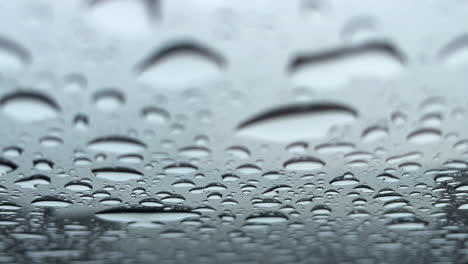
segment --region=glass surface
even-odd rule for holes
[[[249,263],[322,263],[365,264],[468,263],[468,1],[446,1],[296,0],[292,1],[152,0],[0,0],[0,263],[61,263],[84,264],[130,263]]]

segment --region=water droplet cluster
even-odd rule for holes
[[[0,263],[358,263],[464,263],[468,261],[468,58],[467,4],[462,1],[419,3],[401,0],[388,2],[316,0],[230,2],[226,1],[110,0],[31,1],[21,0],[0,2]]]

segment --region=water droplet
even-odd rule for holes
[[[54,136],[47,136],[43,137],[39,140],[41,145],[45,147],[57,147],[63,144],[63,140],[61,138]]]
[[[428,223],[415,219],[412,218],[408,219],[405,218],[401,219],[396,219],[387,224],[387,228],[394,230],[413,230],[424,229],[427,224]]]
[[[178,164],[175,164],[165,167],[164,170],[166,173],[177,174],[185,174],[197,172],[198,168],[190,164],[182,163]]]
[[[88,143],[88,148],[93,151],[98,151],[114,153],[121,154],[131,154],[140,152],[144,151],[147,147],[145,144],[136,139],[120,136],[109,136],[97,138],[93,140]]]
[[[208,156],[212,153],[211,152],[208,148],[193,146],[192,147],[188,147],[182,148],[179,150],[180,155],[195,158],[203,158]]]
[[[45,197],[37,199],[33,201],[32,200],[32,204],[36,206],[47,207],[66,207],[72,205],[72,203],[59,198],[53,197]]]
[[[182,43],[178,43],[157,51],[149,56],[137,66],[137,70],[140,74],[140,80],[146,83],[152,84],[156,84],[173,87],[186,87],[215,78],[219,73],[221,69],[225,67],[225,61],[221,55],[199,44]]]
[[[440,140],[442,134],[440,130],[434,129],[420,129],[410,133],[407,138],[407,139],[410,143],[419,144],[424,144],[436,142]]]
[[[107,211],[99,212],[95,214],[96,217],[107,221],[120,222],[126,223],[133,222],[167,222],[180,221],[189,218],[198,217],[199,215],[197,213],[181,211],[166,211],[158,210],[160,211],[148,210],[137,210],[124,209],[120,210],[111,210]]]
[[[371,127],[367,129],[363,132],[361,137],[363,142],[374,142],[382,139],[388,136],[388,131],[386,128],[382,127],[376,127],[378,126],[374,127]]]
[[[19,44],[15,42],[4,37],[0,36],[0,74],[10,73],[14,73],[18,72],[23,69],[26,65],[30,63],[31,57],[27,49],[26,49]]]
[[[390,182],[395,183],[393,182],[398,182],[400,179],[397,177],[388,173],[384,173],[379,175],[376,177],[386,182]]]
[[[393,164],[416,160],[421,159],[423,158],[423,154],[419,152],[409,152],[411,153],[407,153],[399,155],[389,157],[386,161],[389,164]]]
[[[356,184],[360,183],[359,182],[359,180],[354,177],[351,173],[347,173],[342,176],[337,177],[330,181],[330,184],[334,186],[346,186]]]
[[[392,114],[391,119],[393,123],[397,126],[401,126],[405,124],[408,118],[407,117],[404,113],[398,112],[396,112]]]
[[[84,182],[77,181],[73,181],[68,183],[64,187],[73,191],[88,191],[92,189],[92,185],[88,183]]]
[[[243,174],[253,174],[261,172],[261,168],[252,164],[245,164],[236,168],[236,171]]]
[[[252,202],[252,205],[256,206],[254,207],[267,208],[276,207],[281,205],[282,203],[279,201],[275,199],[263,199],[256,201]]]
[[[316,170],[322,168],[325,164],[324,162],[316,158],[312,157],[303,157],[299,158],[295,158],[291,159],[284,163],[284,167],[289,170],[305,171],[310,170]]]
[[[283,176],[281,173],[275,171],[271,171],[269,172],[268,172],[262,175],[263,178],[270,180],[276,180]]]
[[[4,156],[12,158],[21,156],[22,152],[23,154],[23,149],[19,147],[13,146],[9,147],[7,147],[3,149],[3,154]],[[0,160],[0,165],[1,163],[1,158]]]
[[[172,184],[173,187],[178,188],[190,188],[195,187],[195,184],[191,181],[186,179],[182,179],[182,180],[177,181]]]
[[[73,121],[76,129],[82,130],[86,130],[88,128],[89,124],[89,120],[87,116],[82,114],[77,114],[79,115],[76,115]]]
[[[85,77],[79,74],[77,74],[73,73],[66,76],[65,79],[64,89],[66,92],[73,93],[83,92],[86,89],[87,85],[87,81]]]
[[[125,99],[124,95],[120,92],[116,90],[111,89],[107,89],[96,93],[94,96],[94,101],[96,108],[103,112],[111,113],[116,111],[123,106],[125,102]]]
[[[7,160],[0,157],[0,176],[4,175],[17,169],[17,165],[16,164],[12,162]]]
[[[169,113],[165,110],[155,107],[145,107],[142,111],[142,115],[143,117],[147,122],[159,124],[165,124],[169,122],[170,121],[170,117]]]
[[[227,147],[226,152],[229,154],[239,159],[248,159],[250,156],[250,151],[247,149],[243,147],[239,146],[233,146],[228,148]]]
[[[13,203],[7,203],[4,202],[0,203],[0,209],[3,210],[19,210],[21,207]]]
[[[139,179],[143,177],[142,173],[136,170],[128,168],[118,167],[113,168],[109,167],[108,168],[104,168],[94,169],[92,171],[96,176],[96,177],[112,181],[126,181]]]
[[[118,158],[119,161],[124,163],[137,164],[141,163],[144,160],[142,156],[136,155],[123,155]]]
[[[164,205],[164,204],[156,199],[152,198],[148,198],[141,201],[140,202],[141,205],[147,207],[163,207]]]
[[[345,154],[350,152],[354,150],[355,148],[356,147],[352,144],[348,143],[335,143],[331,144],[323,144],[316,147],[315,150],[320,154],[328,154],[341,153]]]
[[[376,33],[375,31],[377,26],[375,25],[377,24],[374,18],[366,16],[358,16],[360,17],[355,17],[350,20],[343,28],[342,33],[342,38],[346,41],[353,43],[357,43],[361,42],[370,41],[375,38]]]
[[[323,53],[308,55],[301,55],[297,57],[291,62],[290,69],[293,82],[297,85],[304,85],[312,87],[319,90],[330,90],[335,89],[355,79],[372,78],[387,80],[392,78],[401,72],[403,67],[403,60],[402,56],[395,48],[388,44],[384,43],[368,43],[354,47],[349,47],[328,51]]]
[[[265,213],[263,214],[255,214],[250,216],[246,218],[246,222],[248,223],[263,224],[273,224],[282,223],[288,221],[288,219],[284,214],[278,213]]]
[[[421,166],[421,164],[413,162],[408,162],[406,163],[400,164],[400,168],[406,171],[414,171],[418,170]]]
[[[28,92],[24,91],[22,92],[18,92],[4,96],[0,101],[0,105],[3,113],[8,116],[12,118],[21,122],[34,122],[43,121],[49,119],[56,118],[60,112],[60,108],[54,100],[42,94],[35,92],[30,91]]]
[[[43,159],[39,159],[41,160],[37,160],[33,161],[33,164],[36,169],[45,171],[49,171],[53,169],[54,163],[52,161]]]
[[[19,185],[23,188],[35,188],[40,184],[50,184],[51,182],[50,178],[48,176],[42,175],[33,175],[33,176],[22,178],[14,182]]]
[[[451,41],[443,47],[439,53],[440,57],[444,63],[450,66],[467,65],[468,63],[468,33],[463,35],[459,36]]]
[[[231,182],[239,180],[240,178],[239,176],[231,174],[226,174],[222,175],[222,177],[223,181],[227,182]]]
[[[147,1],[139,0],[95,0],[90,8],[87,20],[96,28],[115,35],[130,37],[142,36],[151,32],[152,32],[152,24],[150,18],[150,6],[146,5]]]
[[[313,104],[311,105],[301,105],[281,107],[260,114],[242,123],[238,127],[238,135],[243,136],[257,138],[274,141],[295,141],[303,139],[316,138],[321,138],[325,137],[332,127],[345,125],[355,120],[358,114],[352,109],[343,105],[331,104]]]

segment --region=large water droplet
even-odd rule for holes
[[[143,177],[142,173],[136,170],[128,168],[118,167],[112,168],[108,167],[110,168],[106,168],[94,169],[92,170],[96,177],[112,181],[125,181],[139,179]]]
[[[168,112],[165,110],[155,107],[145,107],[142,111],[142,115],[145,120],[151,123],[164,124],[165,124],[170,120],[170,116]]]
[[[17,166],[15,163],[14,165],[14,163],[2,158],[0,158],[0,176],[1,176],[10,172],[16,170]]]
[[[4,74],[7,73],[12,73],[17,72],[23,69],[30,62],[31,58],[29,52],[25,48],[11,40],[5,38],[0,35],[0,73]]]
[[[303,139],[316,138],[320,138],[325,137],[332,127],[345,125],[355,120],[357,116],[357,112],[350,108],[342,105],[332,104],[314,104],[310,105],[304,105],[288,106],[279,108],[262,113],[242,123],[238,127],[238,135],[241,136],[257,138],[274,141],[295,141]]]
[[[200,82],[207,81],[217,76],[221,69],[225,66],[225,62],[222,56],[211,50],[198,44],[179,43],[162,49],[152,54],[137,66],[141,81],[151,84],[157,84],[169,86],[189,86]]]
[[[456,38],[448,43],[445,47],[443,47],[439,53],[439,55],[444,63],[450,66],[468,65],[468,34],[466,34]]]
[[[140,0],[96,0],[91,7],[89,15],[87,20],[98,29],[114,34],[131,37],[138,36],[150,33],[152,30],[151,20],[150,19],[151,11],[148,6],[145,5],[146,1]]]
[[[196,213],[183,211],[166,211],[158,210],[160,211],[148,210],[139,210],[124,209],[120,210],[112,210],[100,212],[96,213],[95,216],[101,219],[109,221],[128,223],[131,222],[163,222],[180,221],[185,219],[200,216]]]
[[[284,163],[284,167],[289,170],[296,170],[300,171],[315,170],[322,168],[325,164],[324,162],[316,158],[312,157],[302,157],[300,158],[294,158]]]
[[[265,213],[261,214],[256,214],[249,216],[246,220],[247,223],[264,224],[273,224],[280,223],[288,221],[288,219],[284,214],[278,213]]]
[[[131,138],[119,136],[111,136],[107,137],[103,137],[95,139],[88,143],[88,148],[94,151],[98,151],[115,153],[122,154],[129,154],[141,152],[146,149],[146,145],[138,140]]]
[[[308,55],[300,55],[293,60],[290,67],[293,82],[298,85],[304,85],[312,87],[319,90],[328,90],[335,89],[348,82],[360,78],[367,78],[388,79],[392,78],[402,71],[403,65],[403,58],[396,49],[389,45],[384,43],[369,43],[361,46],[351,47],[328,51],[323,53]]]
[[[60,108],[56,102],[52,99],[42,94],[35,92],[18,92],[11,94],[4,97],[0,100],[1,111],[6,115],[16,120],[23,122],[34,122],[41,121],[57,117],[58,113],[60,112]]]
[[[50,184],[51,182],[50,178],[48,176],[42,175],[34,175],[32,176],[20,179],[14,182],[24,188],[35,188],[40,184]]]
[[[66,207],[72,205],[72,203],[68,201],[55,197],[42,197],[44,198],[39,198],[33,201],[32,202],[33,205],[44,207]]]
[[[185,174],[192,173],[197,171],[197,167],[194,166],[190,164],[182,163],[180,164],[175,164],[165,167],[164,170],[166,173],[179,174]]]
[[[123,94],[117,90],[109,89],[108,90],[104,90],[96,93],[93,98],[96,108],[103,112],[107,112],[108,113],[117,111],[117,110],[123,106],[125,102],[125,98]]]
[[[356,184],[360,183],[359,182],[359,180],[354,177],[351,173],[347,173],[342,176],[337,177],[330,181],[330,184],[334,186],[346,186]]]
[[[407,138],[410,143],[419,144],[425,144],[435,142],[441,139],[441,134],[442,134],[440,130],[434,129],[419,129],[409,134]]]

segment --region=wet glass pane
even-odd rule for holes
[[[82,264],[135,263],[259,263],[383,263],[468,263],[468,1],[273,0],[226,1],[220,0],[4,0],[0,2],[0,263],[63,263]]]

